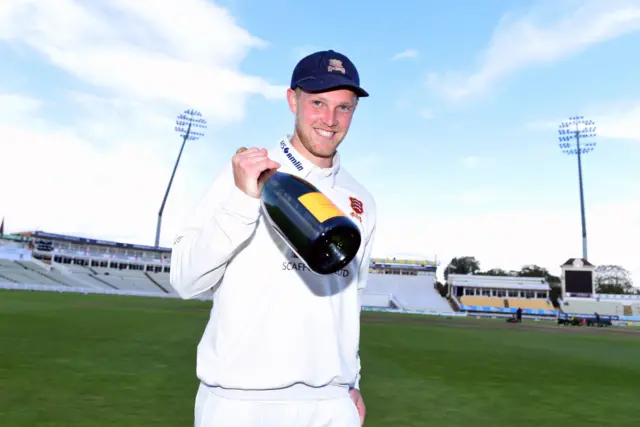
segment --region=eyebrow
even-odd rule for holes
[[[327,98],[319,94],[314,96],[316,97],[315,98],[324,102],[327,102],[328,100]],[[356,103],[352,101],[345,101],[343,102],[338,104],[341,105],[345,105],[352,106]]]

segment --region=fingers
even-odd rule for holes
[[[261,153],[265,155],[267,154],[267,150],[263,148],[262,149],[258,149],[257,147],[248,148],[244,147],[241,147],[236,150],[236,155],[242,154],[243,155],[249,155],[259,153]]]
[[[263,148],[264,149],[259,149],[256,147],[249,148],[243,147],[241,147],[236,150],[236,155],[241,154],[248,155],[262,152],[262,153],[266,154],[267,150]]]
[[[266,157],[251,157],[246,159],[246,164],[254,166],[262,171],[268,169],[276,169],[280,167],[280,164]]]
[[[233,163],[238,167],[244,168],[251,167],[251,169],[260,169],[259,173],[267,169],[278,169],[281,165],[268,157],[268,151],[265,149],[259,149],[254,147],[249,149],[242,147],[235,152],[237,153],[233,158]]]
[[[268,151],[264,149],[240,147],[236,150],[236,154],[233,156],[232,160],[234,179],[236,186],[244,192],[252,197],[260,198],[260,186],[265,182],[265,177],[273,173],[266,174],[265,171],[274,171],[282,165],[268,157]]]

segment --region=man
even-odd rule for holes
[[[358,70],[346,56],[330,50],[314,53],[302,59],[295,67],[287,94],[288,105],[295,116],[295,131],[270,149],[253,148],[237,152],[215,179],[194,213],[177,237],[173,247],[170,278],[172,285],[182,298],[191,298],[213,288],[213,305],[208,323],[198,347],[197,374],[200,381],[194,410],[196,427],[353,427],[363,425],[366,409],[359,389],[360,375],[359,350],[361,295],[367,280],[370,256],[376,228],[376,207],[372,196],[343,168],[337,149],[347,134],[359,99],[369,95],[360,85]],[[344,269],[331,275],[315,275],[297,258],[266,222],[261,209],[259,175],[267,169],[278,169],[307,179],[353,219],[362,232],[362,244],[356,258]]]

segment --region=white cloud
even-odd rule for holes
[[[408,48],[403,51],[396,54],[392,56],[391,60],[395,61],[397,60],[408,59],[412,59],[418,57],[419,54],[417,50],[410,48]]]
[[[173,186],[163,220],[162,244],[169,244],[180,220],[191,208],[205,189],[225,154],[214,136],[218,127],[244,120],[246,98],[257,95],[269,99],[284,98],[284,86],[273,85],[258,76],[248,75],[238,69],[251,49],[266,49],[268,44],[237,25],[228,12],[206,0],[188,0],[178,3],[168,0],[111,1],[107,4],[95,1],[61,0],[54,2],[6,0],[0,3],[0,41],[19,55],[36,53],[44,69],[66,73],[64,80],[52,80],[46,85],[54,89],[55,98],[6,91],[9,82],[0,82],[0,151],[3,155],[0,182],[12,184],[1,186],[0,215],[5,215],[8,232],[35,228],[143,243],[153,243],[157,212],[181,142],[173,130],[176,115],[188,108],[199,109],[210,123],[206,136],[199,141],[189,141]],[[12,61],[11,55],[4,55],[1,62]]]
[[[595,120],[597,128],[597,135],[607,138],[640,142],[640,103],[633,105],[625,105],[615,109],[607,109],[608,113],[603,113],[595,116]]]
[[[560,60],[585,50],[591,46],[611,40],[640,30],[640,3],[634,0],[591,0],[582,2],[574,9],[563,10],[538,8],[521,18],[514,18],[510,15],[506,15],[501,19],[492,36],[490,44],[483,53],[477,70],[468,75],[452,73],[441,76],[432,72],[427,79],[427,86],[453,101],[481,94],[509,75],[521,69]],[[543,13],[561,15],[552,22],[540,23]],[[544,2],[545,7],[561,8],[563,4],[557,3],[553,5]]]
[[[17,119],[34,112],[42,105],[41,101],[22,94],[2,93],[0,91],[0,120],[8,121]]]
[[[615,140],[640,142],[640,102],[611,102],[607,103],[603,103],[586,108],[585,120],[594,120],[596,128],[596,137]],[[558,117],[554,119],[543,119],[530,121],[526,125],[529,129],[539,131],[556,131],[561,123],[568,120],[568,117]]]
[[[284,97],[284,91],[255,76],[244,75],[236,69],[250,49],[265,48],[267,44],[237,26],[227,12],[205,0],[187,0],[179,4],[169,0],[112,1],[110,8],[98,7],[95,3],[66,0],[33,3],[9,0],[0,16],[0,39],[37,50],[50,63],[86,83],[109,90],[118,96],[152,102],[166,102],[178,105],[196,105],[220,121],[238,121],[243,119],[245,95],[256,94],[271,98]]]
[[[533,206],[525,209],[498,210],[486,213],[462,209],[455,213],[450,212],[439,214],[436,208],[403,210],[379,198],[379,236],[376,240],[373,254],[420,253],[431,259],[435,253],[444,266],[455,256],[468,255],[477,256],[483,269],[493,268],[518,269],[527,264],[533,263],[547,268],[554,274],[560,274],[560,264],[570,257],[580,257],[582,252],[579,210],[569,209],[550,210]],[[597,264],[617,264],[633,272],[634,282],[640,286],[640,262],[636,255],[637,243],[640,239],[640,222],[637,217],[640,207],[640,202],[635,201],[612,204],[592,205],[587,213],[589,257],[590,261]]]

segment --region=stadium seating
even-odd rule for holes
[[[61,284],[66,285],[66,283],[62,282],[47,274],[46,270],[41,268],[34,261],[17,261],[0,259],[0,280],[6,281],[11,283],[28,284],[39,284],[57,286]]]
[[[444,311],[448,312],[452,310],[446,299],[442,297],[434,287],[435,279],[434,275],[411,275],[389,274],[378,274],[370,273],[365,296],[364,305],[378,306],[383,307],[394,307],[413,310],[427,310]],[[380,304],[372,304],[376,302]]]
[[[109,292],[114,290],[137,294],[142,293],[169,297],[178,296],[170,283],[169,267],[171,249],[93,239],[36,231],[0,237],[0,282],[12,285],[66,287],[77,289],[92,289]],[[448,312],[454,311],[448,301],[435,288],[435,275],[438,263],[433,261],[389,258],[374,258],[370,260],[369,279],[363,298],[363,305],[368,307]]]
[[[462,305],[469,306],[483,306],[499,308],[504,308],[504,299],[496,297],[474,296],[463,296],[459,298]]]
[[[534,299],[512,298],[508,298],[507,301],[508,306],[512,308],[518,308],[540,310],[555,310],[555,309],[549,300],[543,299]]]
[[[565,313],[574,314],[590,314],[597,313],[607,315],[624,316],[624,306],[622,302],[618,301],[607,301],[585,298],[569,298],[564,300],[563,310]]]
[[[79,288],[110,289],[178,295],[169,283],[169,274],[148,272],[140,270],[118,269],[99,267],[90,267],[74,264],[57,264],[47,265],[35,259],[21,261],[0,259],[0,282],[28,285],[37,285],[66,286]],[[444,311],[451,311],[449,304],[434,288],[435,279],[434,275],[417,275],[381,274],[371,273],[362,305],[376,307]]]
[[[168,294],[177,295],[177,293],[170,283],[170,275],[167,273],[161,273],[147,272],[146,275],[151,280],[159,286],[167,291]]]
[[[363,298],[363,305],[365,306],[383,308],[400,308],[401,304],[397,302],[392,293],[381,293],[377,292],[365,291]]]
[[[542,310],[551,311],[555,310],[552,304],[547,299],[519,298],[509,298],[507,299],[500,297],[471,296],[467,295],[459,298],[460,302],[463,306],[477,306],[501,308],[518,308],[536,310]]]
[[[156,293],[170,293],[173,289],[166,290],[144,272],[133,270],[120,270],[80,266],[71,264],[67,265],[54,264],[50,266],[35,260],[29,260],[21,261],[0,259],[0,281],[28,285],[36,284],[57,286],[84,287],[96,289],[113,289],[137,291]],[[168,282],[168,274],[163,274],[167,277],[166,282]]]

